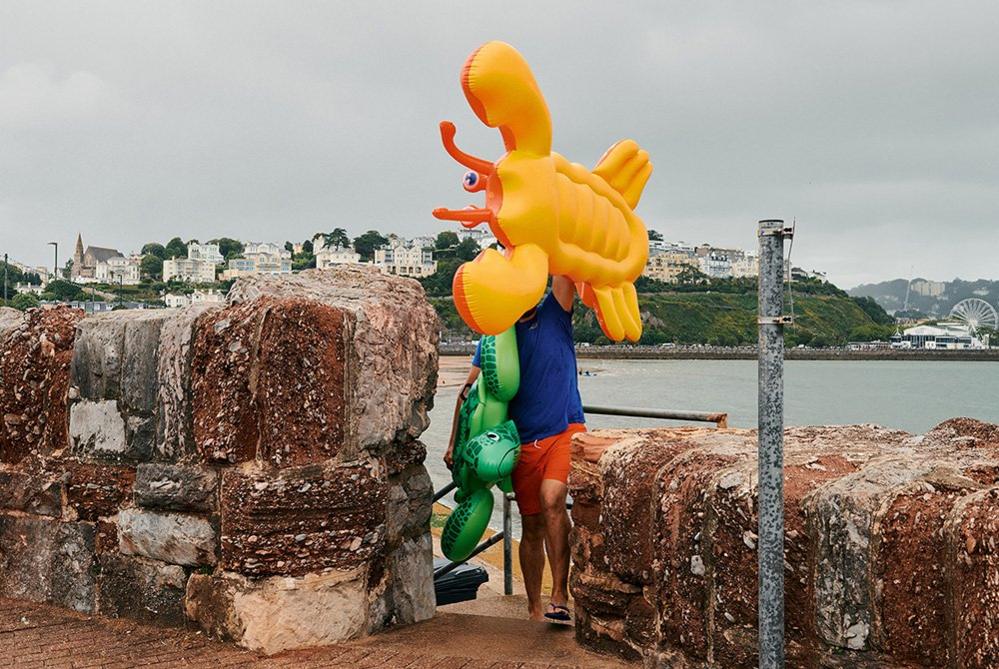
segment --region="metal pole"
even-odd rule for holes
[[[759,295],[758,310],[759,332],[758,465],[758,574],[759,669],[776,669],[784,667],[784,567],[783,418],[783,360],[784,356],[783,277],[784,273],[783,240],[788,233],[782,220],[761,220],[758,227],[759,247]]]
[[[8,254],[4,252],[4,266],[3,289],[3,299],[5,306],[8,298],[8,290],[7,286],[8,282]]]
[[[503,493],[503,556],[504,578],[504,593],[507,597],[513,594],[512,544],[512,527],[511,504],[512,493]]]

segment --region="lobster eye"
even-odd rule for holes
[[[474,171],[469,171],[464,174],[463,180],[463,187],[467,190],[473,190],[478,184],[480,179],[478,173]]]

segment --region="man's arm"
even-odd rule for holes
[[[458,420],[461,407],[468,395],[470,389],[472,385],[478,377],[480,372],[479,368],[473,365],[470,370],[465,383],[458,394],[454,411],[448,449],[444,457],[444,461],[449,470],[453,465],[453,456]]]
[[[564,311],[571,313],[575,294],[575,285],[567,276],[553,276],[552,281],[552,293]]]

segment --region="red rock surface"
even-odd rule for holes
[[[954,419],[919,437],[871,426],[789,428],[785,436],[785,576],[788,667],[999,667],[999,564],[992,549],[999,548],[994,518],[999,517],[997,427],[968,419]],[[755,667],[757,566],[755,434],[751,431],[679,428],[659,430],[601,430],[575,437],[570,488],[575,499],[571,586],[577,607],[577,637],[587,645],[660,666]]]
[[[66,400],[69,383],[69,371],[76,324],[83,316],[82,311],[65,307],[30,309],[23,324],[0,337],[0,440],[0,462],[16,463],[30,453],[45,455],[68,446]]]

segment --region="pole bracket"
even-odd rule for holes
[[[793,238],[794,234],[794,226],[785,226],[783,227],[760,227],[758,234],[760,237],[775,236],[780,236],[781,238],[788,239]]]
[[[760,325],[789,325],[793,324],[793,317],[784,315],[786,316],[766,317],[758,317],[757,322]]]

